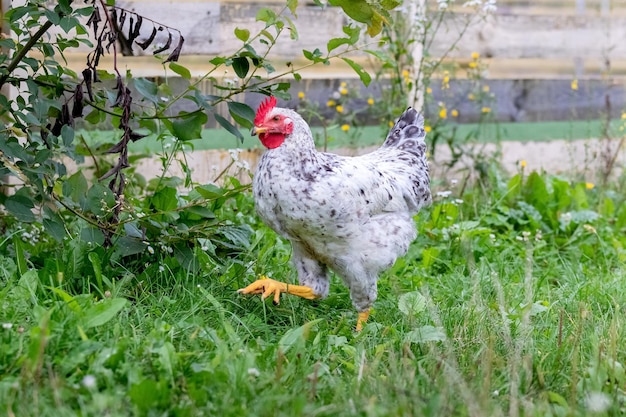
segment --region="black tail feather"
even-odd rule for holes
[[[424,137],[425,139],[424,120],[423,116],[410,106],[400,117],[396,123],[391,129],[382,147],[397,147],[403,150],[422,156],[425,149]]]

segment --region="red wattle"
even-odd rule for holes
[[[279,147],[283,143],[285,139],[285,135],[278,133],[263,133],[258,136],[260,140],[265,147],[269,149],[273,149]]]

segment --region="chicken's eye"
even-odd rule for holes
[[[273,119],[275,121],[279,121],[280,120],[279,116],[274,116]]]

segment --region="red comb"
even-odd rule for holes
[[[276,106],[277,102],[276,97],[271,96],[262,102],[257,111],[256,116],[254,120],[254,125],[258,125],[262,123],[268,113]]]

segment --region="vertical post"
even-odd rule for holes
[[[573,60],[575,76],[576,79],[579,79],[583,75],[584,69],[584,62],[582,58],[576,55]],[[586,0],[576,0],[576,14],[579,16],[585,15],[586,11]]]
[[[586,8],[586,0],[576,0],[576,12],[578,15],[582,15],[585,14]]]
[[[611,0],[601,0],[600,11],[601,16],[605,17],[609,17],[610,13],[611,4]]]
[[[422,72],[423,50],[424,24],[425,12],[425,0],[408,0],[408,19],[410,30],[410,37],[413,41],[411,45],[411,56],[413,65],[412,72],[413,84],[408,97],[408,105],[421,112],[425,101],[424,100],[423,71]]]

